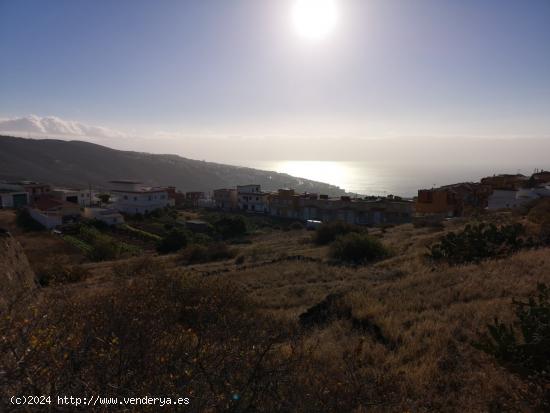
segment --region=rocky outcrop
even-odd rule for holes
[[[8,232],[0,229],[0,311],[10,307],[15,303],[29,296],[37,287],[35,275],[21,246]]]

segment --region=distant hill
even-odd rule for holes
[[[214,189],[254,183],[261,184],[263,189],[270,190],[286,187],[291,187],[297,190],[335,195],[345,194],[342,189],[328,184],[302,179],[279,173],[189,159],[174,155],[163,155],[117,150],[99,145],[81,141],[67,141],[51,139],[28,139],[0,135],[0,180],[18,180],[22,179],[41,181],[60,186],[77,187],[86,187],[90,184],[95,187],[106,188],[111,179],[137,179],[149,185],[172,185],[183,191],[210,191]]]

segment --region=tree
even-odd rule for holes
[[[246,235],[247,231],[246,222],[242,217],[236,216],[232,217],[230,216],[226,216],[218,220],[213,224],[216,230],[222,237],[224,239],[234,238]]]
[[[157,246],[157,251],[160,253],[168,253],[175,252],[183,248],[187,245],[187,237],[184,231],[180,229],[173,229],[161,239]]]
[[[106,204],[109,203],[111,196],[110,194],[106,193],[101,193],[103,194],[99,194],[98,197],[102,203]]]

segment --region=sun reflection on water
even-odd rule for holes
[[[287,174],[297,177],[331,184],[337,186],[350,192],[355,192],[361,194],[370,194],[383,195],[387,194],[382,185],[383,177],[380,170],[368,167],[363,163],[346,162],[336,161],[303,161],[287,160],[270,162],[268,169]],[[261,165],[266,170],[267,165]]]

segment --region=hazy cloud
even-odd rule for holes
[[[66,120],[53,116],[43,117],[32,115],[23,117],[4,119],[0,119],[0,132],[19,135],[23,134],[35,137],[45,137],[64,138],[87,139],[93,140],[102,139],[110,139],[127,137],[124,133],[101,126],[89,125],[74,121]]]

